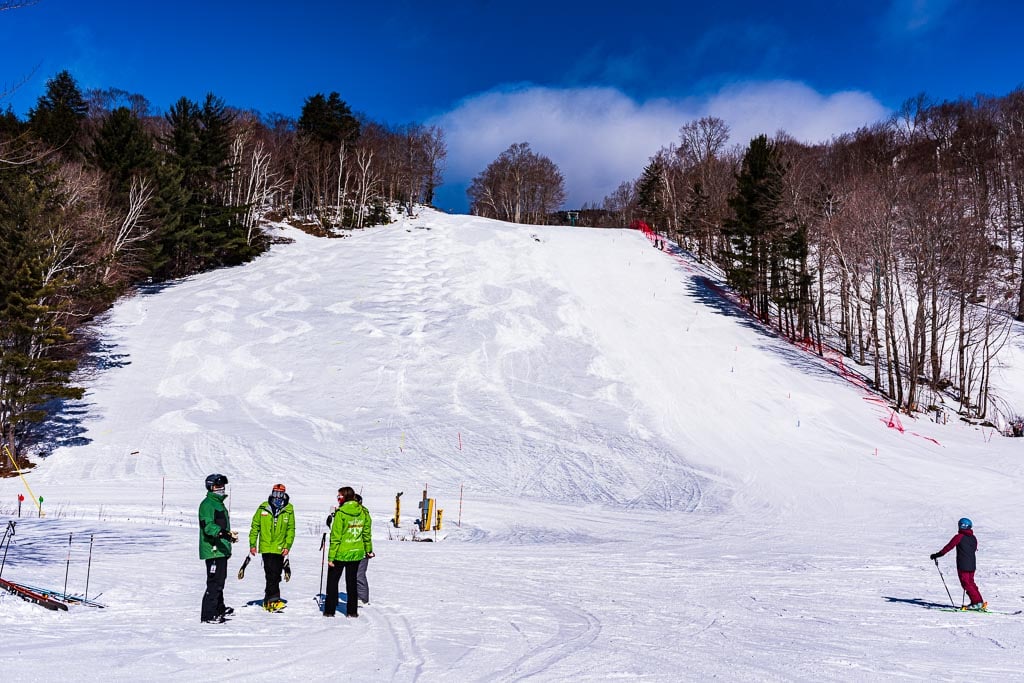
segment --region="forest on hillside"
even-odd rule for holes
[[[783,132],[759,136],[745,146],[729,146],[729,127],[720,119],[708,117],[682,125],[678,140],[654,153],[639,178],[624,183],[599,206],[585,207],[580,216],[597,224],[625,226],[640,220],[722,271],[755,315],[792,339],[819,345],[830,340],[841,352],[862,365],[876,388],[906,412],[935,409],[950,398],[962,415],[993,419],[1019,431],[1022,417],[989,391],[994,357],[1011,332],[1011,319],[1024,320],[1024,88],[1006,95],[933,102],[923,95],[908,99],[893,117],[821,144],[802,144]]]
[[[71,380],[88,348],[87,325],[130,288],[247,262],[266,250],[270,243],[260,224],[269,217],[286,218],[306,230],[326,236],[389,221],[392,209],[432,202],[447,152],[440,129],[423,125],[388,126],[352,112],[336,92],[308,96],[297,119],[235,109],[211,93],[198,103],[182,97],[165,112],[156,111],[143,95],[115,89],[82,90],[67,70],[53,76],[23,121],[9,107],[0,116],[0,322],[0,464],[0,472],[27,463],[22,451],[41,440],[41,429],[54,402],[83,395]]]

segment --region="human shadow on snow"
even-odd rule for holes
[[[926,609],[954,609],[950,604],[932,602],[917,598],[901,598],[884,596],[884,600],[888,602],[908,604]]]

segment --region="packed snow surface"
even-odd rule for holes
[[[22,680],[373,680],[414,681],[609,680],[1023,680],[1024,616],[942,612],[950,602],[930,555],[947,543],[962,515],[973,518],[979,542],[977,583],[992,608],[1010,612],[1024,608],[1022,443],[961,422],[899,418],[847,374],[752,322],[697,263],[657,250],[634,231],[520,226],[423,210],[419,216],[329,241],[279,227],[290,240],[250,265],[205,274],[126,298],[105,317],[85,400],[64,412],[53,453],[25,476],[30,489],[2,575],[12,581],[76,592],[85,588],[108,607],[53,613],[5,594],[0,600],[0,668]],[[273,615],[244,603],[262,598],[263,578],[258,558],[240,582],[235,576],[247,543],[237,545],[224,595],[237,613],[222,626],[199,623],[205,565],[199,560],[196,510],[209,472],[227,474],[233,526],[246,537],[252,514],[276,482],[285,483],[299,518],[285,612]],[[357,619],[323,619],[318,610],[324,521],[342,484],[361,490],[374,518],[375,557],[369,567],[371,602]],[[424,487],[445,512],[434,543],[407,541]],[[0,480],[0,523],[14,516],[23,481]],[[951,553],[939,563],[956,605],[962,598]],[[401,528],[389,523],[401,490]],[[1018,328],[1007,353],[1023,353]],[[44,497],[42,518],[30,498]],[[1012,385],[1014,362],[1001,375]]]

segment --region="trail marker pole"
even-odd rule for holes
[[[461,518],[463,502],[463,492],[464,484],[460,484],[460,491],[459,510],[458,525],[461,529]]]
[[[31,496],[35,497],[35,496],[28,484],[28,483],[13,456],[10,450],[6,444],[4,444],[3,448],[26,488]],[[37,516],[42,517],[41,504],[43,499],[40,495],[39,500],[40,504]]]

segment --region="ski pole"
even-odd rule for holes
[[[7,552],[15,533],[15,522],[10,520],[4,533],[4,540],[0,543],[4,548],[2,561],[0,559],[0,577],[2,577],[2,572],[5,564]]]
[[[956,607],[955,603],[952,598],[946,583],[937,559],[935,559],[934,562],[947,593],[951,603],[951,606],[955,608]]]
[[[73,534],[69,532],[69,541],[67,557],[66,568],[66,572],[64,588],[64,595],[68,594],[67,593],[67,587],[69,571],[70,563],[70,558],[72,539]]]
[[[88,601],[88,592],[91,570],[91,559],[93,547],[93,541],[94,535],[90,533],[90,542],[88,559],[87,570],[87,575],[84,596]]]
[[[327,532],[324,532],[322,536],[321,545],[322,556],[321,571],[320,584],[321,592],[324,596],[324,601],[326,598],[326,590],[324,586],[324,572],[326,548],[326,544]]]

